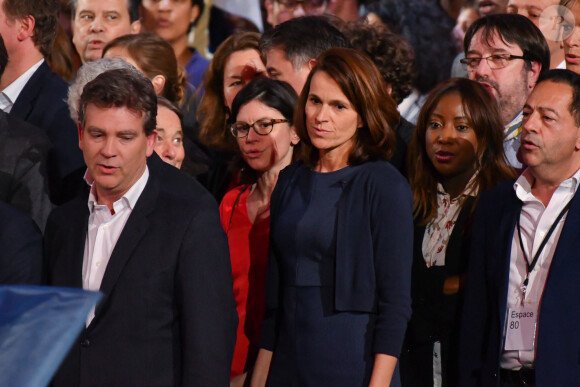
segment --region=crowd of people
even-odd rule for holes
[[[64,18],[57,0],[0,0],[0,284],[27,284],[79,288],[103,293],[103,299],[87,316],[85,326],[53,378],[52,385],[339,386],[571,386],[579,383],[580,317],[572,295],[580,293],[580,284],[573,276],[580,270],[575,241],[580,240],[580,93],[580,3],[575,0],[264,0],[264,32],[240,15],[216,9],[231,34],[220,41],[210,59],[189,44],[191,32],[206,8],[203,0],[70,0],[70,19]]]

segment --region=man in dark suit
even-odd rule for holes
[[[66,102],[67,86],[65,82],[50,70],[44,59],[51,51],[57,30],[58,4],[53,0],[0,0],[0,32],[5,42],[9,58],[8,64],[0,81],[0,109],[28,122],[44,130],[54,145],[54,153],[49,168],[51,188],[51,198],[58,203],[71,196],[62,191],[63,180],[70,174],[84,165],[81,153],[76,145],[77,140],[75,123],[69,117]]]
[[[38,228],[29,216],[4,202],[0,200],[0,285],[13,284],[40,284],[41,280],[42,254],[42,236]]]
[[[79,141],[87,166],[86,179],[92,189],[52,212],[45,232],[45,254],[48,284],[58,286],[79,287],[104,292],[104,301],[87,317],[87,325],[53,380],[55,385],[178,385],[228,386],[237,321],[227,243],[220,225],[216,203],[199,184],[176,169],[157,160],[148,166],[147,157],[153,154],[155,142],[156,97],[151,82],[135,70],[119,69],[104,72],[85,86],[79,106]]]
[[[51,145],[46,135],[39,129],[0,110],[0,200],[10,204],[29,214],[34,220],[42,232],[52,207],[48,194],[47,169],[47,158]],[[2,37],[0,34],[0,79],[8,62],[8,54]],[[8,222],[4,218],[0,217],[3,221]]]
[[[460,386],[564,386],[577,384],[580,379],[579,353],[580,347],[580,310],[577,297],[580,292],[580,255],[580,195],[577,189],[580,182],[580,76],[568,70],[550,70],[541,78],[524,105],[520,152],[524,163],[528,167],[516,181],[507,182],[482,195],[477,209],[473,226],[471,252],[460,337]]]

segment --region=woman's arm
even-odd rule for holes
[[[390,386],[391,381],[395,367],[396,367],[397,359],[396,357],[384,354],[376,354],[372,373],[370,382],[368,387],[381,387]]]
[[[250,387],[265,387],[267,379],[272,358],[274,352],[261,348],[258,353],[256,361],[254,367]]]

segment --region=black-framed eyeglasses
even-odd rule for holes
[[[274,124],[289,122],[285,119],[261,119],[251,124],[247,124],[249,123],[239,121],[232,124],[230,128],[232,135],[237,138],[243,138],[248,136],[251,127],[258,135],[265,136],[272,132]]]
[[[284,8],[284,9],[289,11],[294,10],[300,3],[306,12],[315,11],[319,10],[322,6],[326,4],[327,0],[277,0]]]
[[[466,66],[468,71],[472,71],[476,69],[480,63],[484,58],[487,62],[490,69],[500,69],[506,67],[511,60],[519,59],[526,60],[528,59],[523,56],[519,56],[507,54],[498,54],[494,55],[491,55],[487,57],[467,57],[459,61]]]

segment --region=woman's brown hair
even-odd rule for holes
[[[107,44],[103,50],[103,57],[108,50],[116,47],[125,49],[141,70],[150,80],[159,75],[165,77],[165,83],[163,91],[161,95],[169,100],[179,106],[183,103],[186,95],[187,81],[185,73],[179,66],[172,46],[165,40],[155,35],[147,33],[140,34],[130,34],[118,37]]]
[[[477,137],[478,147],[476,158],[476,173],[475,184],[478,189],[477,199],[480,192],[491,188],[500,182],[515,177],[515,172],[507,164],[504,157],[503,142],[503,128],[497,103],[489,93],[479,83],[463,78],[452,78],[441,83],[433,90],[426,100],[420,112],[415,132],[408,149],[409,179],[414,199],[414,215],[420,224],[426,224],[437,215],[437,184],[440,180],[438,173],[429,158],[426,151],[426,132],[433,112],[442,98],[451,93],[458,93],[461,97],[463,108],[469,124],[474,130]],[[474,200],[471,211],[473,211],[478,200]]]
[[[308,135],[306,124],[305,106],[307,102],[312,78],[318,72],[323,72],[335,81],[358,114],[363,124],[357,131],[354,145],[350,152],[348,160],[348,165],[356,165],[367,161],[380,160],[387,160],[392,156],[396,144],[394,128],[398,124],[400,117],[394,100],[389,96],[387,87],[380,73],[372,61],[363,53],[353,49],[345,48],[334,48],[325,52],[318,58],[315,66],[309,75],[298,102],[294,121],[297,132],[303,144],[303,157],[305,162],[312,167],[316,165],[319,156],[318,149],[313,146]]]
[[[203,95],[197,113],[197,117],[200,124],[200,131],[199,138],[202,143],[207,146],[230,152],[235,152],[237,145],[235,140],[229,132],[226,123],[229,113],[225,103],[224,94],[224,74],[226,61],[232,53],[239,51],[250,50],[255,50],[259,53],[259,48],[260,34],[252,32],[247,32],[233,35],[228,38],[220,45],[216,51],[204,77]]]

